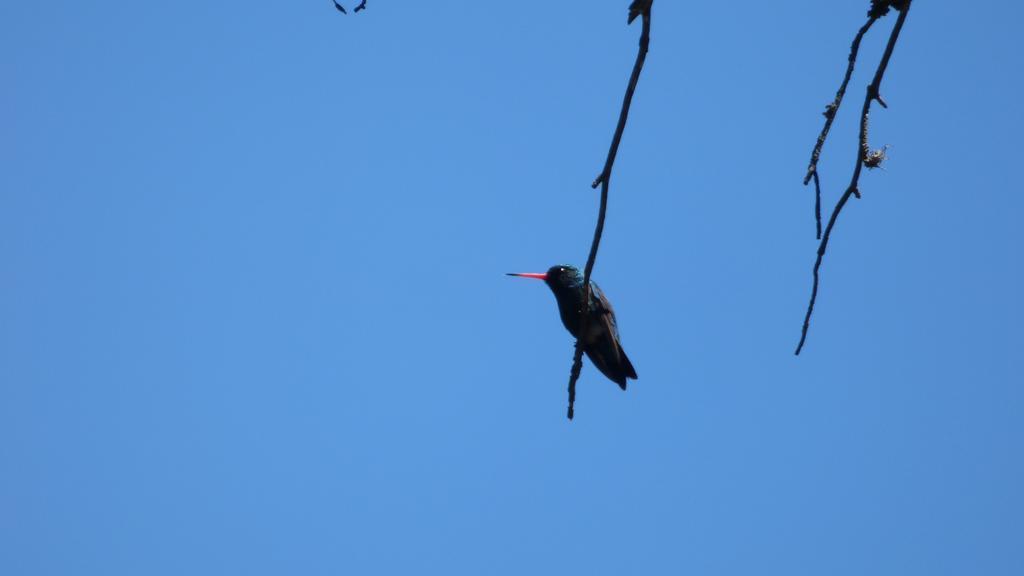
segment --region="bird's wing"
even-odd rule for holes
[[[591,282],[592,290],[591,309],[599,314],[599,319],[613,339],[613,352],[616,356],[616,363],[621,362],[624,378],[637,379],[636,371],[621,345],[614,312],[610,303],[596,283]],[[613,377],[612,379],[617,382],[622,389],[626,389],[625,379],[617,380]]]
[[[610,332],[616,341],[619,339],[617,324],[613,308],[601,289],[595,282],[591,282],[591,309],[599,312],[602,319],[608,326]]]

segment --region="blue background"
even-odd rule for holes
[[[625,26],[627,2],[371,2],[359,15],[338,15],[329,2],[249,2],[4,2],[0,19],[0,574],[561,574],[1016,575],[1024,573],[1024,430],[1021,187],[1021,3],[915,2],[882,90],[891,108],[873,112],[872,145],[891,144],[889,162],[862,178],[863,199],[847,205],[824,266],[821,297],[803,356],[794,357],[814,256],[812,192],[800,179],[868,2],[656,2],[652,46],[613,179],[608,224],[594,275],[617,308],[623,341],[641,377],[625,394],[586,364],[573,423],[563,417],[572,343],[543,284],[502,276],[586,258],[598,203],[590,184],[604,160],[640,30]],[[895,18],[890,15],[866,39],[859,68],[821,164],[828,211],[854,167],[857,109]]]

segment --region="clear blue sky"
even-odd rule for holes
[[[340,16],[328,2],[252,2],[4,2],[0,14],[0,571],[6,575],[405,574],[1018,575],[1024,573],[1024,358],[1020,146],[1024,6],[1005,0],[976,8],[953,2],[915,2],[882,91],[891,108],[873,113],[872,144],[891,144],[885,169],[864,174],[863,197],[844,212],[823,270],[822,293],[804,356],[794,357],[814,257],[812,190],[801,185],[807,158],[869,2],[657,2],[652,47],[614,177],[608,224],[595,276],[616,306],[624,344],[641,377],[625,394],[586,364],[573,423],[563,417],[572,344],[545,286],[502,274],[585,260],[598,204],[589,184],[603,163],[640,29],[625,26],[627,1],[527,3],[373,1],[360,15]],[[893,21],[890,15],[865,41],[862,62],[821,164],[828,210],[850,177],[859,103]]]

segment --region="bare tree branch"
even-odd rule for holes
[[[824,126],[817,140],[810,159],[808,169],[804,179],[805,187],[813,178],[815,185],[816,198],[815,205],[816,235],[817,239],[821,239],[822,234],[820,204],[821,200],[821,193],[820,180],[817,168],[819,158],[835,117],[840,107],[855,66],[861,42],[864,36],[878,18],[873,11],[869,13],[869,18],[856,35],[851,45],[847,69],[843,80],[832,103],[828,104],[823,114],[826,119]]]
[[[876,19],[886,14],[890,6],[901,12],[890,35],[885,51],[871,83],[867,88],[861,116],[856,163],[850,184],[839,200],[830,217],[820,242],[814,267],[812,292],[806,313],[800,340],[794,354],[799,355],[805,343],[819,287],[819,271],[835,224],[839,215],[851,196],[860,198],[859,181],[863,167],[878,168],[885,157],[885,148],[871,152],[869,144],[869,115],[872,102],[876,101],[884,107],[888,108],[880,94],[880,89],[882,81],[910,8],[912,0],[872,0],[872,8],[869,17]]]
[[[580,322],[568,387],[569,400],[567,414],[570,421],[574,416],[575,389],[582,367],[583,345],[582,338],[586,333],[589,317],[588,311],[591,292],[590,281],[603,231],[606,213],[611,174],[626,124],[631,104],[648,51],[650,35],[652,0],[634,0],[630,7],[629,24],[638,15],[642,15],[642,29],[638,52],[623,102],[616,128],[603,169],[592,184],[592,189],[601,186],[601,192],[599,213],[592,243],[584,271],[584,291],[580,313]]]

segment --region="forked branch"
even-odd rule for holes
[[[815,185],[815,207],[816,235],[817,239],[821,239],[822,234],[820,206],[821,202],[821,195],[820,178],[817,167],[821,152],[844,97],[855,66],[861,42],[864,36],[878,18],[872,10],[867,21],[857,33],[852,43],[845,75],[833,101],[827,105],[823,114],[826,120],[812,152],[804,182],[805,187],[813,178]]]
[[[871,104],[876,101],[884,107],[888,107],[879,93],[882,81],[910,8],[912,0],[873,0],[869,18],[876,19],[886,14],[891,6],[901,12],[891,33],[884,53],[872,81],[867,88],[861,114],[856,163],[850,184],[838,201],[830,217],[819,245],[813,271],[813,279],[812,292],[806,313],[799,343],[794,354],[799,355],[805,343],[818,292],[820,279],[820,269],[834,227],[839,215],[852,195],[860,199],[859,180],[863,168],[878,168],[885,156],[885,148],[871,152],[869,144],[869,119]],[[814,171],[808,175],[816,175],[815,164],[811,164]],[[816,158],[812,157],[812,162],[816,162]]]
[[[354,8],[353,12],[357,13],[362,10],[366,10],[366,4],[367,0],[361,0],[361,2]],[[348,14],[345,8],[336,0],[332,0],[334,4],[335,8],[343,14]]]

